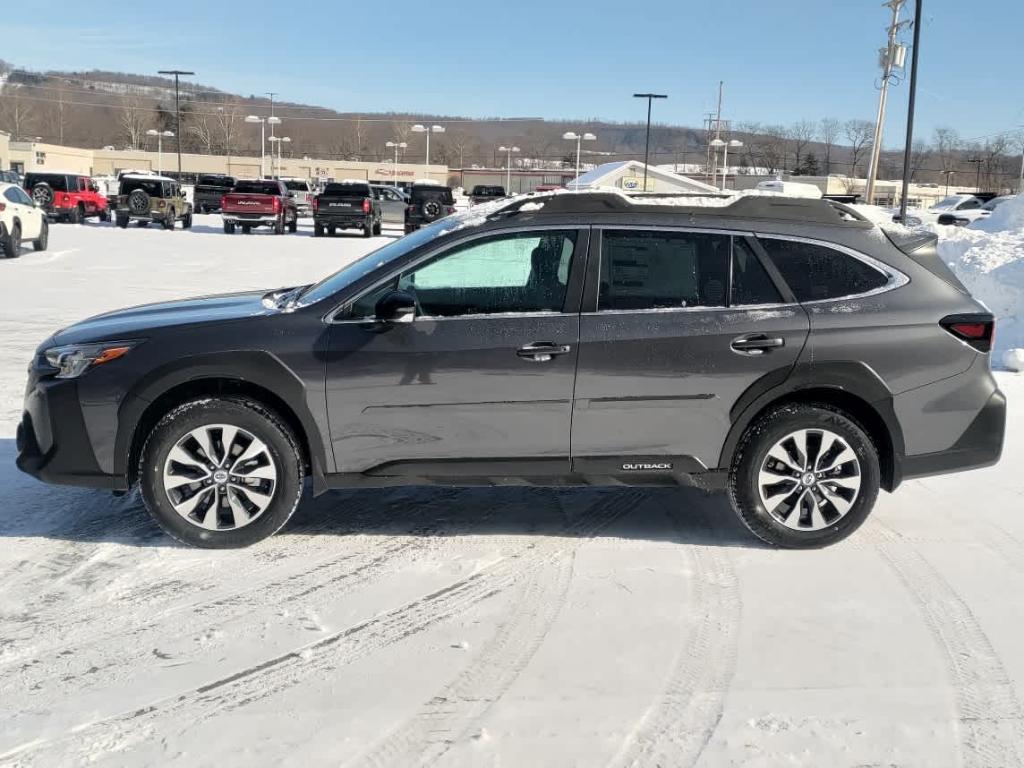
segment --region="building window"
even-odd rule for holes
[[[35,154],[35,161],[36,165],[41,165],[45,164],[46,157],[46,153],[37,151]]]

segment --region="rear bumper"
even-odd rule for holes
[[[947,450],[904,457],[902,461],[902,479],[908,479],[956,472],[992,466],[1000,460],[1004,440],[1006,420],[1006,397],[998,388],[993,392],[984,406],[957,441]]]
[[[43,482],[115,490],[127,490],[126,477],[103,472],[98,463],[86,427],[79,402],[76,383],[72,380],[30,381],[24,404],[24,412],[16,432],[17,468]]]
[[[371,219],[371,215],[361,212],[355,213],[324,213],[318,212],[314,214],[314,223],[324,226],[331,226],[343,228],[363,228]]]
[[[253,226],[271,226],[276,224],[279,218],[277,214],[253,214],[229,212],[222,212],[222,217],[224,222],[230,224]]]

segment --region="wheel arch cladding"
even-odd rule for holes
[[[791,375],[781,380],[778,371],[768,374],[757,381],[739,399],[730,412],[732,424],[719,458],[719,468],[727,468],[731,465],[737,446],[749,427],[770,409],[789,403],[820,403],[837,408],[849,415],[865,429],[875,445],[879,455],[882,489],[893,491],[901,482],[901,463],[905,451],[903,433],[893,407],[893,396],[884,383],[869,366],[858,362],[847,363],[798,364]]]
[[[215,355],[215,359],[203,360],[189,359],[184,366],[168,370],[169,366],[155,372],[142,381],[124,401],[119,413],[119,425],[115,451],[117,473],[126,473],[130,485],[136,481],[137,462],[146,437],[162,416],[181,403],[194,398],[217,396],[245,396],[262,403],[276,412],[294,433],[309,471],[316,482],[326,471],[325,454],[320,432],[306,402],[306,389],[302,382],[276,358],[266,353],[252,352],[229,356]]]

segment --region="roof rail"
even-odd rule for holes
[[[490,216],[505,216],[526,213],[559,214],[586,214],[634,212],[727,217],[793,221],[837,225],[870,223],[866,217],[843,204],[828,200],[763,194],[754,195],[650,193],[631,195],[607,191],[580,191],[530,195],[514,199]]]

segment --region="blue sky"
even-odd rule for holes
[[[655,120],[698,127],[703,114],[714,107],[718,79],[726,82],[724,118],[782,124],[825,116],[875,119],[878,48],[884,44],[889,11],[877,0],[661,0],[563,2],[526,0],[498,3],[404,1],[361,3],[327,0],[301,5],[279,0],[220,3],[175,0],[159,23],[146,13],[82,13],[81,3],[59,0],[4,25],[0,58],[33,69],[107,69],[145,73],[173,67],[196,70],[199,82],[244,94],[278,90],[280,98],[346,110],[435,112],[450,115],[631,120],[643,118],[643,105],[630,94],[648,89],[670,94],[655,106]],[[955,127],[966,138],[981,137],[1024,125],[1024,65],[1020,53],[1024,0],[925,0],[918,120],[920,136],[940,125]],[[901,146],[907,87],[892,90],[886,144]]]

